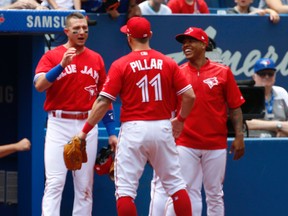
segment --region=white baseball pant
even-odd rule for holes
[[[202,216],[202,196],[201,191],[203,183],[205,192],[207,205],[207,216],[224,216],[223,185],[225,173],[227,156],[227,149],[215,150],[199,150],[181,146],[177,146],[179,154],[182,174],[184,179],[188,186],[187,188],[192,204],[192,216]],[[151,198],[149,216],[159,216],[163,215],[168,216],[175,216],[175,214],[172,201],[161,186],[161,182],[154,175],[151,183]],[[167,200],[166,204],[163,200]],[[153,197],[152,195],[153,190]]]
[[[86,120],[73,120],[53,117],[49,115],[45,144],[44,156],[45,168],[45,177],[46,177],[44,194],[42,202],[42,216],[60,216],[60,207],[62,196],[67,174],[67,169],[64,162],[63,153],[64,145],[75,135],[81,130]],[[94,166],[97,152],[98,138],[98,128],[97,124],[89,133],[86,140],[87,144],[86,147],[88,162],[82,164],[81,170],[73,171],[74,195],[73,216],[88,216],[92,214],[92,204],[93,198],[92,194],[94,175]]]
[[[156,171],[163,186],[168,194],[171,195],[181,189],[185,189],[186,185],[183,180],[181,174],[178,154],[174,139],[172,135],[172,128],[170,120],[159,120],[157,121],[136,121],[124,122],[121,126],[119,137],[119,142],[117,146],[115,165],[115,172],[116,198],[124,196],[129,196],[135,199],[140,177],[141,177],[145,166],[148,160]]]

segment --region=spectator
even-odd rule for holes
[[[103,2],[102,0],[81,0],[81,8],[87,12],[90,13],[95,12],[102,6]]]
[[[0,145],[0,158],[2,158],[15,152],[22,151],[26,151],[30,150],[31,145],[30,141],[26,138],[23,138],[23,139],[17,142],[18,143],[14,143],[8,144]]]
[[[280,17],[278,13],[275,11],[269,8],[263,9],[256,8],[252,6],[253,0],[235,0],[236,6],[232,8],[227,9],[226,12],[228,14],[248,14],[253,15],[257,14],[262,16],[266,14],[269,14],[270,21],[274,23],[278,23],[280,21]]]
[[[265,103],[266,107],[264,119],[254,119],[246,121],[249,131],[249,136],[254,137],[275,137],[288,136],[288,95],[287,91],[283,88],[279,86],[275,86],[276,74],[276,69],[275,64],[272,59],[266,58],[262,58],[257,61],[254,67],[254,71],[253,78],[255,82],[255,86],[261,86],[265,87]]]
[[[40,4],[43,6],[47,7],[51,9],[60,10],[71,10],[75,9],[76,10],[80,10],[81,8],[81,0],[42,0],[44,1]]]
[[[287,14],[288,12],[288,0],[260,0],[259,4],[259,8],[263,8],[262,9],[266,8],[270,8],[274,10],[280,14]]]
[[[118,8],[120,4],[120,0],[106,0],[105,2],[101,0],[82,0],[82,9],[83,9],[87,12],[105,13],[107,12],[113,20],[119,17],[120,13],[118,12]]]
[[[163,0],[147,0],[139,4],[139,6],[141,10],[141,14],[144,15],[167,15],[172,14],[172,13],[171,9],[167,6],[165,5]]]
[[[208,36],[201,28],[189,27],[184,34],[176,35],[176,40],[182,44],[182,50],[185,56],[188,61],[180,66],[180,70],[186,77],[189,82],[193,87],[196,97],[195,103],[189,116],[186,118],[183,131],[176,140],[177,149],[179,154],[181,170],[184,179],[187,184],[189,194],[192,204],[193,216],[202,216],[202,196],[201,192],[203,184],[206,197],[207,209],[207,215],[212,216],[224,216],[223,183],[225,174],[227,153],[227,111],[234,126],[235,136],[234,141],[232,142],[230,151],[234,153],[234,160],[240,159],[244,154],[244,149],[243,120],[241,106],[244,102],[243,98],[234,78],[233,74],[229,67],[211,61],[205,57],[206,50],[208,45]],[[159,181],[159,178],[154,175],[151,185],[151,192],[150,215],[164,215],[165,205],[167,197]],[[174,212],[169,201],[167,211],[169,216]]]
[[[119,9],[118,8],[119,13],[127,13],[127,20],[128,20],[133,17],[137,16],[141,16],[141,11],[138,5],[136,0],[122,0],[120,4]]]
[[[41,5],[41,0],[18,0],[13,3],[5,5],[1,7],[0,8],[1,10],[14,9],[29,9],[44,10],[49,9],[46,7]]]
[[[203,0],[169,0],[167,4],[170,8],[172,11],[172,13],[180,13],[191,14],[210,13],[209,9],[205,1]]]
[[[93,12],[100,13],[108,13],[112,19],[116,19],[120,14],[121,13],[126,13],[127,15],[127,20],[135,16],[141,16],[141,13],[137,0],[108,0],[104,2],[96,3],[92,1],[94,0],[82,0],[83,7],[86,11],[88,9],[90,5],[94,7]]]

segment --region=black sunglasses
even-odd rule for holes
[[[266,77],[268,74],[269,77],[273,77],[275,73],[276,72],[270,71],[267,71],[263,72],[257,72],[257,76],[258,75],[261,77]]]

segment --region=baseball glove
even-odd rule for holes
[[[94,168],[97,174],[99,175],[103,175],[108,174],[111,180],[113,181],[114,179],[114,160],[115,154],[112,150],[109,144],[107,147],[102,147],[98,153],[96,159]]]
[[[86,163],[87,161],[86,145],[86,141],[85,140],[81,140],[79,137],[75,136],[68,142],[68,143],[64,145],[64,149],[63,154],[65,164],[68,170],[77,170],[81,169],[82,165],[82,163]]]

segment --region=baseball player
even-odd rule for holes
[[[100,91],[106,78],[106,73],[102,57],[97,53],[85,47],[85,43],[88,37],[88,28],[87,21],[81,13],[72,13],[66,17],[66,25],[64,31],[68,38],[67,43],[45,53],[40,60],[36,69],[36,74],[34,78],[35,87],[39,92],[46,91],[46,99],[44,104],[44,108],[48,113],[48,120],[45,144],[45,174],[46,178],[45,189],[42,204],[42,215],[49,216],[58,216],[60,213],[60,206],[62,194],[65,183],[67,172],[63,157],[63,149],[65,144],[70,140],[72,136],[82,128],[86,120],[94,102]],[[91,215],[92,209],[92,195],[94,171],[93,169],[97,152],[98,130],[96,125],[87,138],[87,152],[88,162],[83,164],[81,170],[78,170],[73,173],[74,191],[74,197],[73,216]],[[113,116],[113,110],[109,110],[104,117],[103,120],[109,135],[109,142],[114,145],[117,141]]]
[[[226,165],[227,149],[227,109],[234,127],[235,137],[230,150],[234,153],[234,159],[238,161],[244,154],[243,120],[241,106],[245,101],[237,85],[232,72],[228,67],[211,61],[205,57],[206,46],[208,45],[208,36],[201,28],[190,27],[182,34],[176,35],[176,40],[182,44],[182,49],[188,61],[179,67],[181,71],[193,87],[196,97],[195,103],[191,112],[184,123],[184,128],[181,134],[176,140],[177,148],[179,155],[182,174],[186,183],[188,184],[188,190],[191,201],[193,205],[193,216],[202,216],[202,200],[201,191],[203,183],[206,196],[207,208],[207,215],[212,216],[224,216],[223,189],[222,191]],[[167,202],[168,197],[164,190],[156,171],[156,173],[151,183],[151,189],[150,216],[165,215],[174,215],[174,211],[171,207],[171,199]]]
[[[129,54],[113,62],[102,90],[94,105],[90,115],[83,129],[78,135],[81,138],[85,138],[90,129],[98,122],[105,113],[111,102],[116,100],[116,97],[119,93],[122,103],[120,118],[122,123],[119,136],[119,142],[116,147],[115,164],[115,169],[114,173],[116,190],[117,210],[119,216],[137,216],[137,210],[134,202],[140,178],[148,160],[159,176],[165,190],[172,198],[176,214],[180,216],[192,215],[190,199],[186,190],[186,185],[181,176],[178,155],[173,136],[177,137],[183,128],[183,122],[190,112],[193,105],[195,96],[191,86],[181,74],[178,65],[171,58],[167,57],[159,52],[150,48],[149,41],[152,35],[151,28],[149,21],[142,17],[134,17],[128,20],[127,25],[121,27],[121,32],[127,35],[127,40],[132,50]],[[171,113],[171,101],[170,96],[173,94],[181,95],[183,98],[178,116],[170,121]]]

